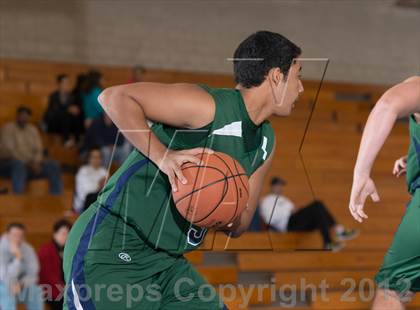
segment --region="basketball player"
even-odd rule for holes
[[[392,244],[385,257],[383,264],[375,278],[379,287],[373,305],[373,309],[378,310],[387,309],[391,310],[404,309],[404,303],[416,292],[420,291],[420,76],[411,77],[386,91],[377,103],[370,114],[364,130],[357,160],[354,170],[354,176],[349,208],[352,215],[357,221],[362,222],[367,216],[363,210],[365,199],[369,196],[376,202],[380,200],[374,183],[370,176],[371,170],[376,157],[383,145],[397,119],[403,117],[409,116],[410,136],[410,146],[407,158],[402,158],[396,161],[393,172],[397,176],[407,172],[407,185],[412,198],[406,209],[405,214],[394,237]]]
[[[65,298],[65,309],[96,309],[100,310],[131,309],[195,309],[226,309],[215,292],[182,255],[198,247],[205,236],[206,229],[192,225],[179,214],[171,197],[171,191],[177,191],[179,182],[186,182],[180,168],[184,162],[200,163],[196,155],[210,149],[226,153],[236,159],[242,166],[249,177],[250,195],[247,208],[235,221],[222,229],[235,238],[247,229],[255,210],[265,176],[271,164],[275,147],[275,136],[268,119],[271,115],[288,116],[303,87],[300,80],[301,65],[296,59],[301,53],[301,49],[280,34],[262,31],[253,34],[243,41],[235,51],[234,73],[238,89],[211,88],[204,85],[184,84],[138,83],[111,87],[104,90],[99,99],[105,111],[125,136],[136,148],[121,167],[108,181],[95,203],[79,217],[72,229],[65,250],[64,264],[65,276],[68,285]],[[109,294],[110,289],[118,291],[123,298],[113,298],[118,294]],[[150,132],[146,119],[154,122]]]

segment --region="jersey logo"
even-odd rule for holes
[[[199,228],[191,227],[188,232],[187,235],[187,243],[193,246],[198,246],[202,241],[203,240],[207,230],[206,228]]]
[[[226,125],[221,128],[217,129],[212,132],[213,135],[234,136],[238,137],[242,137],[242,121],[237,121]]]
[[[263,140],[261,148],[263,152],[263,154],[262,159],[265,160],[267,156],[267,151],[266,149],[268,140],[266,136],[263,136]]]
[[[126,262],[130,262],[131,260],[131,259],[130,255],[124,252],[122,252],[118,254],[118,257],[122,260]]]

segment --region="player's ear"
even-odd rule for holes
[[[283,78],[283,74],[280,69],[281,68],[272,68],[269,73],[270,78],[270,82],[273,83],[274,86],[278,87]]]

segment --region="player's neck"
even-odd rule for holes
[[[265,91],[260,87],[253,87],[249,89],[239,85],[235,87],[240,91],[245,104],[246,109],[250,118],[254,124],[258,126],[266,120],[272,114],[271,110],[267,108]]]

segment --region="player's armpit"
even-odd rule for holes
[[[271,166],[273,160],[276,144],[275,140],[274,142],[272,152],[262,166],[261,166],[250,176],[249,181],[249,189],[250,193],[248,201],[247,208],[243,211],[241,215],[236,218],[231,227],[227,228],[224,232],[231,237],[236,238],[238,237],[247,230],[251,222],[257,207],[259,201],[265,178]]]

